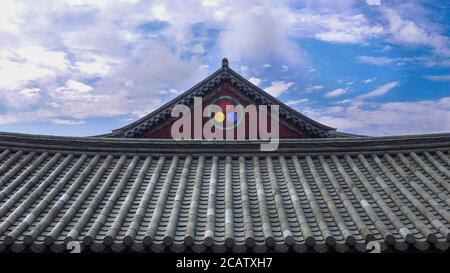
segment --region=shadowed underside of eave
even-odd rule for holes
[[[260,153],[256,150],[258,143],[219,144],[230,153],[193,152],[203,145],[215,145],[186,143],[168,152],[156,152],[158,148],[175,145],[171,142],[50,137],[9,134],[1,134],[0,142],[0,251],[65,251],[67,242],[80,241],[84,248],[94,251],[192,251],[196,252],[253,251],[257,252],[272,251],[365,251],[367,243],[374,240],[380,243],[383,249],[408,250],[448,249],[450,237],[450,148],[449,135],[439,135],[343,140],[294,140],[284,142],[281,150],[270,153]],[[301,151],[314,149],[315,153]]]

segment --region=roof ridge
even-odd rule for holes
[[[0,132],[0,147],[9,147],[24,148],[36,150],[41,149],[49,149],[57,151],[74,152],[90,152],[101,151],[106,152],[110,151],[132,153],[143,153],[155,151],[178,152],[215,153],[213,151],[229,153],[233,151],[257,153],[261,144],[266,142],[262,140],[182,140],[164,139],[124,138],[120,139],[114,138],[78,137],[24,134]],[[382,150],[403,150],[407,149],[418,150],[423,148],[450,147],[450,133],[441,133],[437,134],[371,137],[312,138],[306,139],[279,139],[279,150],[273,152],[287,151],[302,153],[326,153],[334,151],[347,152],[375,151]]]

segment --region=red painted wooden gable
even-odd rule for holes
[[[229,101],[236,102],[244,107],[250,104],[254,104],[254,103],[243,97],[235,87],[233,87],[229,81],[222,81],[216,91],[215,95],[203,101],[202,110],[212,103],[221,106],[225,114],[225,107],[228,103],[226,97],[232,97]],[[142,138],[148,138],[171,139],[171,131],[173,123],[178,119],[174,118],[165,122],[158,127],[145,130],[137,137]],[[308,138],[313,137],[307,132],[296,129],[288,125],[289,123],[281,119],[279,126],[279,138]],[[250,130],[249,122],[258,122],[255,120],[251,120],[247,117],[245,120],[245,129],[246,135],[245,139],[249,139],[249,128]],[[193,104],[191,107],[191,121],[194,122],[194,117]],[[210,118],[206,117],[203,117],[203,127]],[[268,130],[270,131],[271,127],[270,116],[268,118]],[[192,125],[192,136],[194,136],[194,129]],[[257,132],[259,132],[259,127],[257,127]],[[235,128],[235,137],[237,134]],[[225,131],[223,137],[225,140]],[[259,140],[259,134],[257,133]]]

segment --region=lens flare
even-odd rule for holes
[[[227,106],[229,105],[236,106],[241,104],[237,99],[230,96],[221,96],[214,99],[210,104],[207,109],[208,113],[208,117],[213,117],[215,127],[219,129],[228,130],[234,130],[239,125],[242,120],[243,112],[243,107],[239,108],[239,113],[230,109],[231,112],[227,112]],[[223,110],[220,112],[214,113],[214,116],[212,110],[211,105],[217,105]],[[224,122],[226,118],[227,123],[224,127],[223,121]]]
[[[226,114],[226,118],[228,122],[233,123],[235,123],[237,120],[237,113],[235,112],[230,112]]]
[[[224,121],[225,119],[225,115],[221,112],[217,112],[216,114],[215,112],[214,118],[216,121],[220,123]]]

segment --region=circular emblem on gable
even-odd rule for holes
[[[222,110],[221,112],[214,113],[213,119],[216,128],[226,130],[231,130],[237,127],[241,122],[243,117],[244,111],[243,106],[238,109],[233,109],[236,107],[231,107],[231,109],[226,109],[232,106],[242,105],[237,99],[230,96],[219,96],[211,102],[212,103],[208,106],[208,115],[211,116],[213,111],[211,105],[215,105],[219,106]]]

